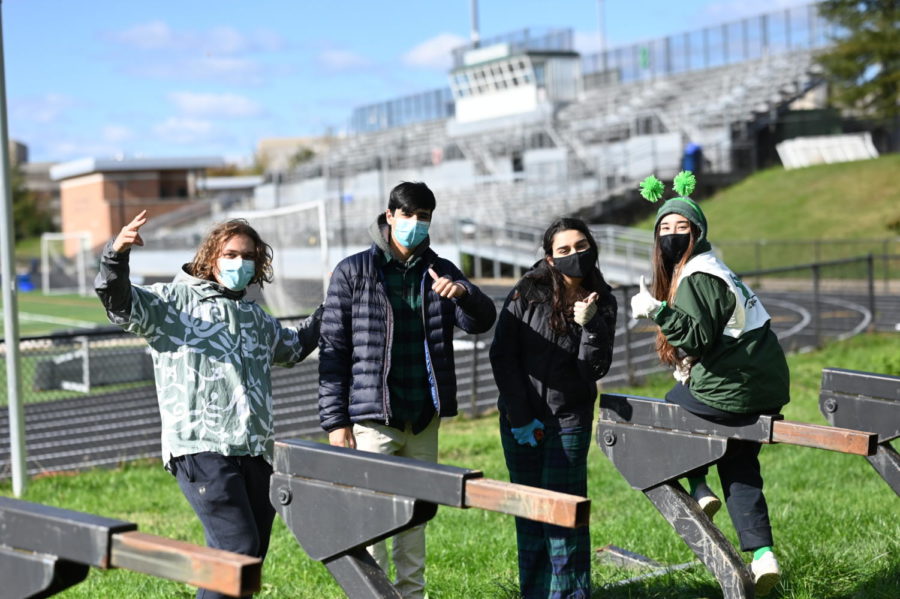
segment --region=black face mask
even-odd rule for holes
[[[679,262],[690,244],[691,233],[673,234],[663,235],[658,238],[658,241],[666,269],[671,271],[675,264]]]
[[[583,278],[587,276],[595,266],[597,261],[597,251],[593,248],[562,257],[553,257],[554,267],[561,273],[570,277],[577,278]]]

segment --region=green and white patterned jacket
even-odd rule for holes
[[[162,427],[162,455],[164,463],[177,456],[207,451],[227,455],[261,455],[271,462],[274,443],[274,429],[271,384],[271,364],[290,366],[302,360],[317,347],[321,308],[297,328],[283,327],[277,319],[265,313],[255,302],[244,299],[244,292],[234,292],[214,282],[196,278],[182,270],[172,283],[147,286],[130,285],[128,274],[129,251],[118,254],[107,244],[102,255],[95,287],[106,308],[110,321],[147,340],[152,354]]]

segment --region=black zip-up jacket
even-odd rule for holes
[[[387,421],[391,417],[388,385],[393,329],[393,316],[380,265],[382,261],[379,255],[387,248],[387,228],[383,214],[370,230],[375,242],[369,249],[346,258],[339,263],[333,272],[326,299],[321,328],[319,364],[319,415],[322,428],[328,432],[365,420]],[[424,263],[420,292],[422,296],[422,316],[425,329],[427,375],[436,410],[441,417],[457,415],[457,388],[453,350],[453,330],[456,326],[469,333],[483,333],[490,329],[496,319],[496,309],[491,299],[465,278],[453,263],[440,257],[428,247],[427,240],[416,251]],[[467,295],[458,299],[443,299],[431,290],[432,281],[428,268],[466,287]]]
[[[580,426],[591,426],[595,399],[597,394],[596,382],[606,374],[611,364],[617,309],[617,303],[609,288],[598,299],[598,311],[584,327],[570,321],[568,334],[556,334],[550,327],[551,308],[549,287],[529,278],[523,278],[509,295],[499,317],[490,354],[491,365],[499,391],[498,408],[513,428],[524,426],[536,418],[549,427],[564,428]]]

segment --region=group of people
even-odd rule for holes
[[[611,367],[618,305],[598,266],[599,248],[588,227],[578,218],[554,220],[542,238],[543,257],[514,285],[498,316],[493,300],[430,247],[429,228],[436,206],[435,196],[424,183],[403,182],[390,191],[388,207],[370,226],[371,248],[343,259],[334,269],[324,304],[297,327],[284,326],[246,297],[247,285],[272,282],[272,250],[246,221],[232,220],[215,227],[171,284],[130,285],[128,257],[149,217],[142,211],[103,250],[96,288],[111,321],[146,339],[152,352],[161,417],[163,461],[202,523],[208,546],[265,558],[274,517],[268,496],[275,428],[271,389],[271,364],[291,366],[319,348],[319,417],[331,445],[437,462],[440,419],[457,415],[453,335],[457,327],[469,333],[485,333],[497,324],[489,356],[499,392],[499,438],[512,482],[587,496],[587,460],[598,382]],[[789,397],[787,365],[759,298],[710,252],[706,221],[682,174],[675,184],[681,196],[663,203],[656,218],[652,290],[643,285],[631,302],[633,316],[652,319],[658,327],[657,350],[662,361],[674,367],[678,382],[665,398],[706,419],[737,424],[762,413],[776,413]],[[590,598],[589,528],[569,529],[516,518],[520,592],[524,598]],[[779,578],[757,456],[759,444],[734,444],[717,464],[728,508],[744,550],[755,552],[751,567],[760,595],[768,591]],[[422,524],[391,539],[396,587],[403,597],[425,597],[425,532]],[[698,470],[687,477],[691,494],[711,517],[721,504]],[[384,541],[368,549],[376,563],[388,573],[389,557]],[[652,177],[644,184],[646,197],[660,199],[662,185]],[[200,589],[199,598],[223,597]]]

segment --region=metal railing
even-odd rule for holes
[[[615,48],[582,57],[582,68],[586,81],[594,79],[601,83],[624,82],[654,79],[679,73],[738,63],[802,49],[817,49],[828,45],[834,28],[818,14],[817,4],[813,3],[805,6],[793,7],[666,37]]]

